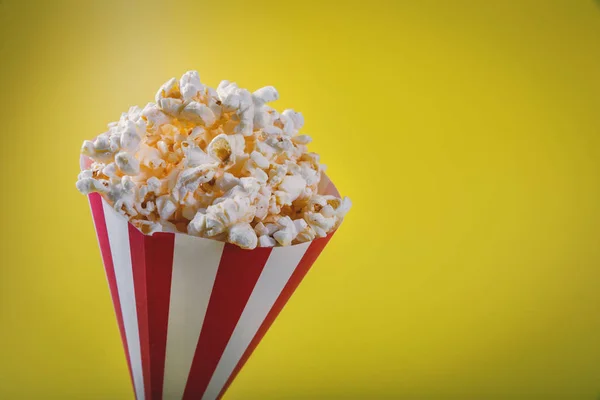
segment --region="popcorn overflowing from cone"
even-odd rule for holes
[[[95,139],[83,143],[77,189],[88,197],[136,399],[218,399],[222,396],[339,226],[351,206],[350,199],[341,197],[327,176],[317,154],[308,152],[310,137],[299,132],[304,122],[302,114],[289,109],[280,113],[266,104],[278,99],[279,93],[271,85],[251,92],[228,81],[222,81],[216,90],[202,84],[197,71],[189,71],[179,79],[170,79],[158,90],[154,101],[143,108],[132,107]]]
[[[306,242],[325,236],[338,227],[351,205],[349,199],[318,193],[318,186],[324,169],[317,154],[308,152],[307,147],[312,138],[299,132],[304,122],[302,114],[289,109],[279,113],[266,104],[278,99],[279,95],[275,88],[267,86],[252,93],[228,81],[222,81],[215,90],[202,84],[197,71],[189,71],[179,80],[172,78],[158,90],[154,101],[142,109],[133,107],[116,122],[109,124],[108,131],[83,144],[81,153],[94,161],[78,175],[77,188],[84,194],[98,192],[120,213],[145,234],[160,232],[182,233],[229,242],[244,248],[283,246]]]

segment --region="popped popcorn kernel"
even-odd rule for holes
[[[187,228],[188,234],[196,236],[202,236],[206,230],[206,217],[205,213],[199,211],[189,223]]]
[[[302,193],[306,186],[306,182],[301,176],[293,175],[286,175],[283,179],[279,186],[279,189],[285,191],[289,196],[289,201],[290,203],[297,199],[301,193]]]
[[[277,243],[275,239],[274,240],[271,236],[265,235],[263,235],[258,238],[258,247],[273,247],[277,245]]]
[[[234,225],[229,229],[228,236],[228,242],[235,244],[242,248],[247,249],[253,249],[257,246],[258,240],[257,236],[255,232],[249,223],[241,223]]]
[[[155,232],[165,231],[164,226],[163,226],[159,223],[154,222],[146,220],[136,219],[130,221],[136,226],[143,234],[150,235]]]
[[[119,169],[123,174],[130,175],[135,175],[139,174],[140,168],[139,161],[135,159],[132,155],[123,151],[118,153],[115,157],[115,163]]]
[[[156,232],[183,233],[232,243],[242,248],[285,246],[312,241],[337,229],[351,206],[351,200],[318,192],[324,167],[317,153],[307,152],[312,137],[299,133],[304,125],[304,116],[289,108],[280,113],[268,104],[279,99],[279,92],[273,86],[265,86],[252,92],[224,79],[216,89],[203,85],[197,71],[187,71],[179,79],[173,78],[164,83],[156,93],[154,101],[141,108],[134,106],[120,116],[118,121],[109,123],[107,131],[83,143],[81,153],[92,161],[78,176],[76,187],[82,194],[99,193],[118,212],[127,217],[134,226],[148,236]]]
[[[210,143],[207,150],[210,155],[218,159],[222,162],[227,162],[232,154],[232,149],[226,135],[222,134],[213,139]]]
[[[81,177],[77,182],[76,187],[81,193],[85,195],[96,192],[101,193],[107,193],[109,190],[109,182],[105,180],[100,180],[89,177]]]

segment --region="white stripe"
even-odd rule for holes
[[[163,392],[163,400],[180,400],[183,396],[202,327],[216,275],[225,243],[181,234],[176,234],[175,239],[170,303]]]
[[[128,229],[128,221],[117,213],[106,201],[102,200],[106,224],[115,273],[125,332],[137,400],[144,400],[145,396],[138,323],[134,285]]]
[[[273,249],[238,322],[210,381],[202,400],[209,400],[216,399],[231,374],[279,296],[292,274],[304,255],[310,244],[308,242],[289,247],[282,247]]]

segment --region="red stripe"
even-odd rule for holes
[[[290,278],[251,342],[233,371],[220,393],[217,399],[221,398],[246,362],[256,347],[270,327],[296,289],[333,235],[335,231],[324,238],[314,240],[309,247]]]
[[[227,344],[271,252],[271,248],[258,248],[250,251],[241,249],[234,245],[227,243],[224,248],[201,332],[189,375],[183,398],[185,400],[198,399],[202,397]]]
[[[101,197],[98,193],[93,193],[88,196],[100,248],[113,303],[118,325],[120,332],[129,370],[131,381],[133,387],[133,378],[128,346],[126,338],[120,302],[115,273],[108,235],[103,207],[102,203],[103,201]]]
[[[159,233],[149,236],[143,234],[131,224],[129,224],[129,235],[137,311],[144,382],[146,400],[158,400],[162,398],[168,322],[172,268],[175,235],[171,233]]]

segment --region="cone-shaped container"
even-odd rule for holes
[[[93,193],[89,198],[98,240],[137,400],[182,399],[217,399],[221,397],[328,242],[333,234],[307,243],[284,247],[243,250],[232,244],[182,234],[159,233],[149,236],[142,233],[114,210],[100,195]],[[324,175],[320,193],[338,194],[333,184]]]

